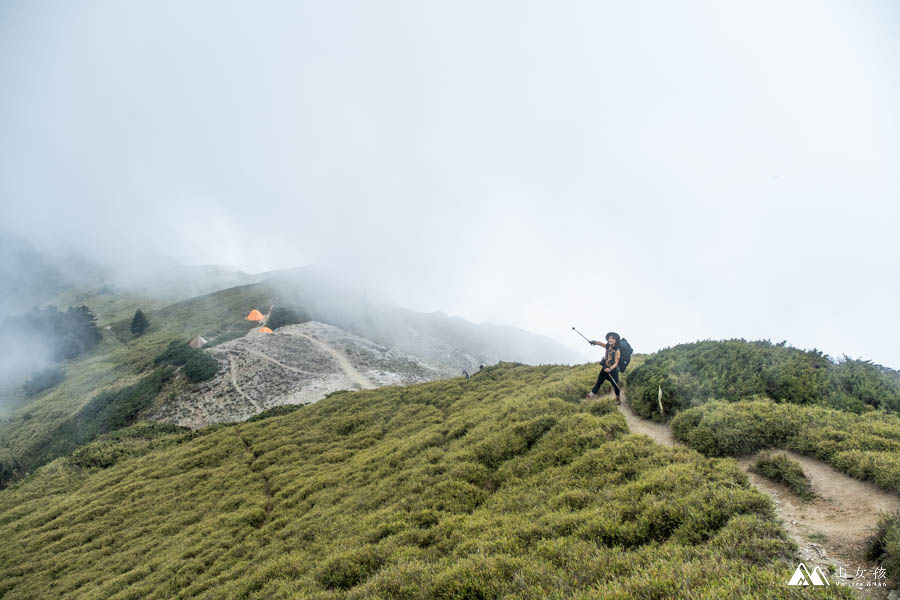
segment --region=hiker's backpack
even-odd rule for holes
[[[620,350],[620,354],[618,368],[618,372],[624,372],[630,362],[632,356],[633,350],[631,346],[625,338],[620,338],[618,345]]]

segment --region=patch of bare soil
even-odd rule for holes
[[[784,486],[749,471],[760,453],[738,458],[737,463],[755,487],[773,498],[777,514],[783,521],[785,529],[799,546],[797,562],[832,567],[832,584],[841,583],[854,586],[864,598],[888,599],[891,589],[865,586],[874,580],[874,563],[865,557],[865,541],[873,532],[881,513],[900,509],[900,498],[885,492],[873,485],[850,477],[819,460],[785,450],[778,450],[801,464],[817,496],[814,501],[803,501]],[[685,445],[675,439],[670,428],[666,425],[643,419],[633,412],[623,394],[623,402],[619,407],[632,433],[646,435],[658,443],[671,447]],[[899,574],[886,574],[895,580]]]

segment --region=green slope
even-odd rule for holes
[[[211,340],[224,335],[244,334],[251,324],[243,319],[251,308],[269,306],[273,291],[263,284],[253,284],[229,289],[184,301],[156,310],[145,310],[151,326],[143,336],[134,338],[129,331],[131,315],[113,324],[111,330],[101,329],[104,338],[96,348],[78,358],[62,363],[67,376],[61,384],[27,401],[15,396],[18,405],[0,426],[0,476],[5,470],[21,474],[43,464],[46,450],[60,430],[79,417],[79,413],[98,395],[106,391],[120,389],[134,384],[147,375],[155,357],[174,339],[186,341],[198,333]],[[8,394],[18,393],[13,389],[7,389]]]
[[[284,415],[189,433],[170,433],[138,425],[53,462],[0,496],[0,595],[4,598],[557,598],[803,598],[805,593],[785,585],[793,571],[790,542],[775,521],[770,500],[751,487],[732,459],[708,459],[691,450],[662,448],[645,437],[628,435],[624,419],[609,400],[578,401],[596,375],[595,365],[528,367],[502,363],[473,377],[336,395]],[[834,587],[815,590],[818,598],[853,597],[846,589]]]
[[[158,302],[132,294],[118,294],[103,290],[91,292],[72,288],[55,298],[63,309],[68,301],[86,305],[97,315],[103,339],[92,351],[62,365],[67,377],[61,384],[33,398],[26,398],[20,389],[25,378],[13,385],[0,387],[0,407],[4,407],[0,427],[0,486],[45,463],[48,457],[59,455],[57,450],[70,447],[69,439],[57,445],[55,439],[73,429],[73,423],[85,421],[83,412],[98,395],[141,383],[155,357],[174,339],[185,341],[198,334],[215,343],[244,334],[252,324],[243,319],[251,308],[266,309],[276,301],[282,306],[290,304],[313,318],[353,329],[354,323],[359,334],[369,331],[359,323],[378,324],[378,329],[396,334],[414,324],[429,332],[460,344],[456,351],[460,356],[463,350],[477,357],[479,348],[486,345],[487,329],[456,319],[439,319],[405,310],[406,319],[398,320],[369,306],[364,297],[328,281],[316,269],[299,269],[272,275],[270,279],[196,297],[159,308]],[[135,338],[130,331],[131,318],[137,308],[143,309],[151,325],[143,336]],[[535,344],[540,338],[518,331],[515,346]],[[435,323],[453,320],[459,331]]]
[[[130,319],[138,308],[146,312],[153,310],[159,310],[172,303],[163,299],[153,298],[130,292],[112,292],[105,288],[98,290],[73,287],[66,290],[42,305],[49,306],[63,307],[85,305],[89,307],[97,319],[97,327],[102,327],[121,320]]]

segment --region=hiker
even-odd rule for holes
[[[471,377],[470,376],[467,370],[465,368],[463,371],[463,374],[467,380]]]
[[[602,346],[606,348],[606,353],[604,358],[601,362],[602,368],[596,383],[591,391],[586,396],[586,398],[592,398],[597,394],[602,383],[608,379],[611,383],[616,396],[615,404],[620,404],[620,388],[618,379],[619,365],[621,353],[619,346],[620,336],[614,332],[610,332],[605,335],[607,342],[589,340],[589,344]]]

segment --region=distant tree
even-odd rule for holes
[[[143,334],[149,326],[149,322],[142,310],[138,309],[135,313],[132,320],[130,330],[134,335],[139,336]]]
[[[56,307],[50,306],[45,309],[33,308],[28,318],[26,328],[21,329],[21,333],[48,350],[53,359],[59,361],[73,358],[96,345],[102,337],[96,326],[96,318],[86,306],[71,307],[64,313],[58,311]]]
[[[69,348],[70,352],[66,353],[65,358],[72,358],[98,344],[103,337],[96,326],[96,318],[86,305],[75,307],[70,307],[65,314],[67,334],[71,341]]]

